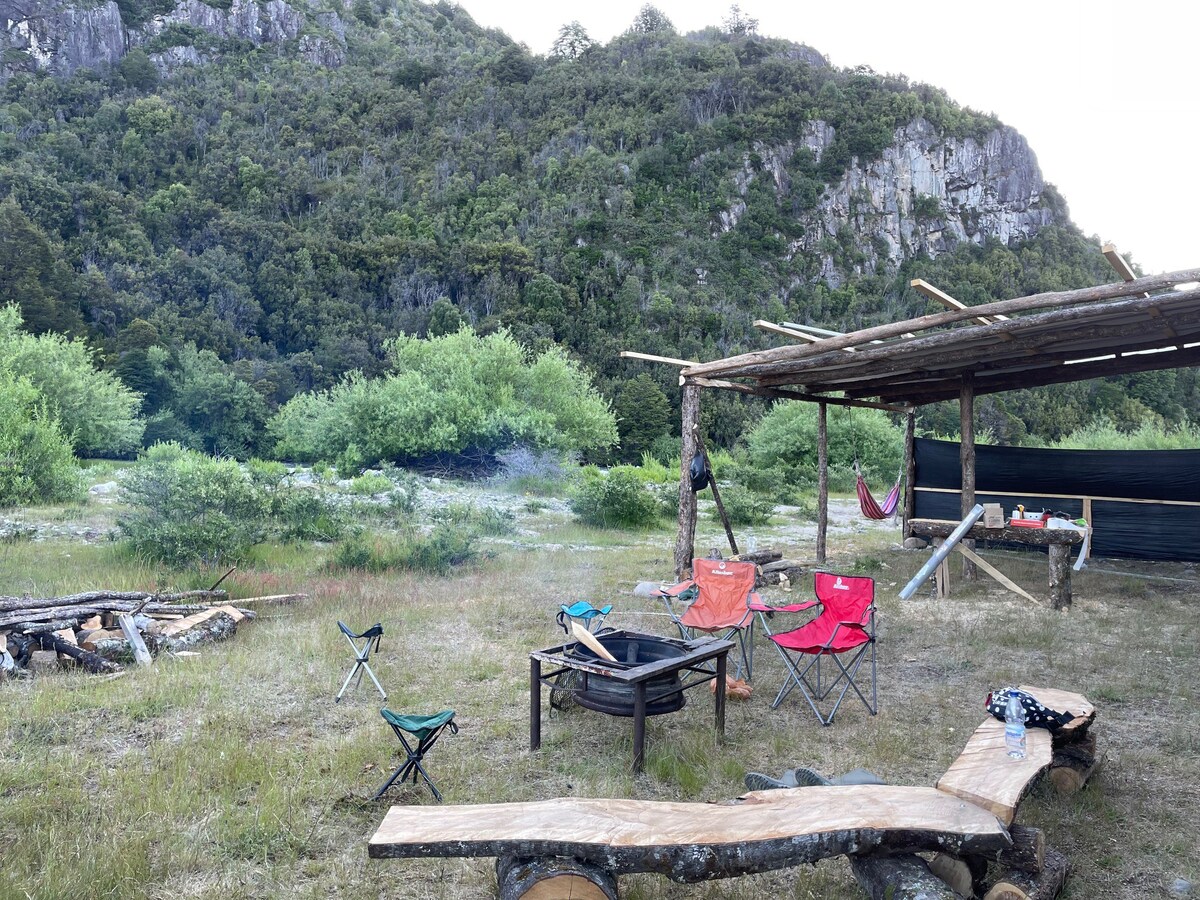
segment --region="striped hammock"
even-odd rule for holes
[[[856,465],[856,489],[862,513],[867,518],[877,520],[889,519],[895,514],[900,496],[901,478],[899,477],[881,505],[872,496],[858,467]]]

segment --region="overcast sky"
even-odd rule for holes
[[[1112,243],[1148,274],[1200,267],[1196,219],[1200,214],[1200,11],[1185,0],[1146,0],[1121,4],[1107,0],[1009,0],[1005,3],[837,2],[742,0],[741,11],[759,21],[759,33],[809,44],[840,68],[865,64],[882,73],[896,73],[943,88],[958,104],[997,116],[1027,137],[1047,181],[1056,185],[1068,202],[1073,220],[1087,234]],[[562,25],[577,19],[593,39],[604,42],[627,29],[646,0],[458,0],[479,24],[501,29],[539,54],[546,54]],[[732,4],[723,0],[657,0],[654,4],[684,33],[723,22]]]

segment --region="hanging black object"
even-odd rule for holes
[[[705,463],[703,455],[700,451],[697,451],[692,460],[689,469],[691,488],[693,492],[698,492],[706,488],[710,484],[711,473]]]

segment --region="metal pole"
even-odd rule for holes
[[[906,600],[910,598],[915,591],[932,573],[941,562],[947,557],[954,547],[982,516],[984,509],[982,505],[976,504],[940,547],[936,549],[932,556],[907,585],[899,593],[900,598]]]

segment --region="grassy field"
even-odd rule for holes
[[[448,803],[514,801],[569,796],[722,801],[741,793],[743,773],[809,765],[830,775],[863,765],[895,784],[933,785],[981,720],[987,690],[1017,681],[1082,692],[1094,701],[1105,767],[1082,794],[1060,799],[1047,783],[1022,804],[1020,820],[1039,827],[1073,865],[1067,898],[1166,897],[1176,879],[1200,880],[1200,762],[1195,678],[1198,630],[1192,606],[1197,579],[1190,567],[1096,561],[1075,579],[1075,605],[1068,615],[1034,607],[988,582],[956,590],[940,603],[923,589],[909,602],[896,594],[927,556],[894,549],[898,535],[848,522],[831,536],[832,568],[871,574],[878,580],[880,713],[847,704],[831,728],[821,728],[797,696],[771,711],[783,664],[760,637],[753,698],[729,705],[726,742],[715,741],[709,694],[692,690],[685,710],[648,721],[646,772],[630,775],[631,724],[576,708],[544,718],[542,750],[528,748],[528,651],[555,643],[557,605],[580,599],[615,604],[607,624],[669,635],[658,601],[632,595],[636,582],[670,580],[673,531],[627,534],[579,529],[563,514],[534,506],[521,517],[517,536],[491,544],[495,556],[452,577],[326,573],[327,547],[272,548],[224,582],[235,597],[303,591],[311,598],[300,606],[268,608],[227,643],[111,679],[72,673],[0,684],[0,898],[376,897],[475,898],[494,896],[492,860],[368,861],[365,845],[390,803],[433,804],[425,786],[399,785],[380,803],[368,799],[397,764],[397,743],[379,715],[380,699],[368,682],[337,705],[333,698],[353,660],[334,622],[386,626],[381,652],[373,663],[395,711],[419,713],[456,708],[460,733],[444,736],[427,761]],[[52,595],[92,588],[194,587],[215,580],[210,573],[173,573],[128,562],[111,543],[64,539],[0,543],[0,594]],[[844,859],[813,866],[684,887],[652,875],[622,878],[626,898],[862,897]],[[791,558],[812,559],[813,545],[796,523],[782,520],[754,533],[760,547],[775,545]],[[992,553],[988,557],[1024,587],[1044,594],[1045,557]],[[89,518],[103,532],[104,511],[91,506],[53,514]],[[720,546],[720,531],[705,520],[697,547]]]

